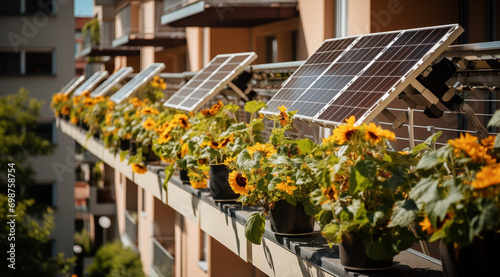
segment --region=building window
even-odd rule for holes
[[[52,207],[56,206],[55,187],[55,183],[47,182],[49,183],[40,183],[32,185],[26,187],[26,197],[29,198],[34,199],[36,205],[52,206]]]
[[[208,241],[209,239],[208,234],[200,230],[200,249],[198,265],[203,271],[208,272],[208,260],[207,262],[208,254]]]
[[[34,131],[36,135],[43,139],[48,141],[52,144],[56,144],[56,138],[55,134],[56,132],[54,121],[49,121],[51,122],[38,122],[37,126],[36,126]]]
[[[0,74],[5,75],[51,75],[55,74],[54,61],[54,50],[22,50],[18,52],[8,51],[0,51]]]
[[[3,0],[0,9],[0,13],[3,14],[9,15],[32,14],[42,12],[49,15],[54,13],[53,4],[53,0]]]
[[[276,63],[277,61],[277,40],[275,35],[271,35],[266,37],[266,62],[269,63]]]

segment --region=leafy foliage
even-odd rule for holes
[[[20,187],[26,186],[34,182],[32,178],[34,173],[28,160],[28,157],[50,154],[53,150],[53,146],[47,141],[37,136],[35,130],[38,120],[40,107],[43,103],[29,97],[29,92],[21,87],[18,93],[1,97],[0,98],[0,182],[5,183],[7,176],[7,163],[16,163],[16,184]]]
[[[98,250],[94,258],[94,262],[88,267],[87,272],[89,277],[105,277],[109,276],[132,277],[138,277],[145,276],[142,270],[142,264],[138,255],[131,249],[123,246],[119,240],[111,243],[107,243]]]
[[[34,200],[17,200],[15,209],[17,217],[15,219],[15,240],[9,240],[6,235],[10,233],[10,226],[6,223],[13,218],[8,218],[8,197],[0,192],[0,220],[4,223],[0,225],[0,233],[6,236],[0,240],[0,248],[4,249],[2,257],[6,261],[11,242],[15,244],[15,270],[8,269],[6,263],[3,264],[2,272],[2,276],[59,276],[56,274],[63,274],[68,273],[74,263],[74,259],[65,259],[62,253],[53,258],[47,255],[47,249],[50,249],[50,235],[54,227],[54,219],[52,210],[47,209],[42,218],[36,218],[28,215],[27,210],[34,204]]]
[[[319,151],[315,151],[316,159],[312,159],[312,167],[321,187],[311,194],[311,199],[316,208],[316,218],[322,228],[322,233],[329,243],[338,243],[347,237],[358,237],[363,240],[368,257],[375,259],[384,259],[391,257],[412,246],[417,239],[407,227],[408,219],[412,215],[404,210],[410,203],[396,211],[393,207],[395,203],[404,202],[410,189],[416,182],[416,177],[410,168],[416,164],[418,153],[408,153],[389,151],[387,145],[388,141],[394,139],[394,133],[381,129],[373,124],[368,125],[354,126],[354,117],[347,120],[347,124],[341,125],[334,130],[331,137],[324,139]]]

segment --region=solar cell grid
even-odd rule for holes
[[[359,123],[365,121],[374,107],[378,102],[382,101],[394,90],[394,86],[410,73],[414,71],[421,60],[444,36],[454,29],[453,26],[432,29],[409,31],[403,33],[387,51],[383,52],[371,66],[356,79],[352,83],[342,94],[335,97],[316,119],[319,121],[326,121],[335,124],[341,124],[344,119],[352,115],[356,117]]]
[[[329,40],[324,42],[313,55],[310,56],[299,69],[298,68],[276,95],[267,103],[267,108],[262,111],[264,113],[271,114],[277,111],[277,107],[284,105],[291,110],[297,110],[301,114],[295,115],[298,117],[302,116],[302,112],[307,110],[298,110],[299,104],[295,104],[295,107],[292,107],[297,99],[304,94],[307,90],[327,69],[331,67],[332,63],[355,41],[357,37],[349,37],[351,38]],[[311,104],[307,111],[310,115],[312,109],[320,106],[317,104]]]
[[[120,103],[121,102],[132,95],[137,89],[150,80],[166,66],[162,63],[153,63],[136,75],[126,84],[123,87],[110,97],[110,101],[111,100],[116,103]]]
[[[89,78],[80,86],[75,90],[74,95],[77,96],[81,95],[83,92],[91,90],[98,83],[104,78],[108,75],[107,71],[100,71],[96,72]]]
[[[134,70],[130,67],[123,67],[119,69],[108,78],[95,89],[94,89],[90,95],[91,97],[104,96],[110,91],[112,87],[124,79],[127,75],[133,71]]]
[[[249,65],[256,58],[256,54],[252,52],[253,53],[244,53],[221,55],[216,56],[207,66],[198,72],[192,79],[167,101],[164,105],[171,108],[189,111],[194,111],[198,109],[204,104],[226,85],[243,70],[245,66]]]

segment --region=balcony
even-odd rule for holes
[[[83,35],[84,42],[83,47],[81,54],[82,57],[91,56],[138,56],[140,53],[139,47],[132,47],[128,46],[114,47],[112,45],[112,41],[115,34],[114,21],[100,21],[99,24],[98,33],[97,35],[98,39],[92,38],[92,34],[88,32]]]
[[[116,206],[115,201],[114,192],[113,188],[99,188],[93,185],[90,189],[90,212],[96,215],[116,215]]]
[[[161,19],[161,24],[167,24],[173,27],[251,27],[298,16],[297,6],[298,0],[280,0],[276,1],[256,0],[207,0],[203,1],[183,0],[164,0],[164,13]]]
[[[121,9],[117,14],[115,18],[115,38],[112,42],[112,47],[133,46],[131,47],[146,46],[160,46],[165,48],[169,48],[185,44],[185,32],[181,29],[161,25],[161,19],[163,8],[163,3],[159,1],[151,1],[149,2],[137,3],[133,2]]]
[[[174,276],[174,264],[175,260],[173,255],[175,252],[174,244],[175,245],[173,235],[168,237],[156,237],[152,238],[153,246],[153,261],[152,266],[154,271],[161,277],[169,277]]]
[[[127,246],[132,248],[133,249],[137,249],[137,216],[136,212],[135,214],[129,211],[125,211],[125,228],[124,237],[122,237],[122,243]]]

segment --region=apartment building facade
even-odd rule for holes
[[[29,0],[3,1],[0,7],[0,62],[0,73],[1,95],[16,93],[22,86],[31,92],[29,96],[45,102],[40,111],[39,131],[42,136],[57,146],[53,154],[46,157],[32,158],[31,162],[36,173],[35,179],[36,183],[29,189],[34,190],[35,202],[52,207],[54,211],[55,223],[55,228],[52,234],[52,255],[63,252],[66,257],[73,257],[74,209],[74,170],[76,163],[74,159],[74,140],[64,134],[56,128],[54,115],[50,108],[50,100],[54,92],[60,91],[65,84],[74,77],[75,22],[73,14],[73,1],[63,0],[55,0],[33,1]]]
[[[458,39],[458,43],[472,43],[498,40],[500,32],[497,27],[500,8],[495,1],[423,1],[387,0],[383,1],[367,0],[312,0],[252,1],[210,0],[204,1],[182,0],[147,1],[121,0],[94,0],[95,12],[100,20],[101,38],[99,45],[90,45],[87,49],[88,56],[110,56],[105,68],[109,71],[125,66],[132,66],[135,74],[155,62],[166,63],[165,73],[176,73],[199,70],[218,54],[254,51],[258,54],[255,65],[304,60],[312,54],[325,39],[345,36],[454,23],[459,23],[467,31]],[[103,151],[101,157],[114,171],[114,177],[118,230],[121,240],[127,245],[137,250],[140,255],[145,275],[160,276],[288,276],[276,270],[290,265],[289,276],[302,275],[321,276],[325,273],[298,256],[292,262],[287,255],[279,256],[274,244],[270,243],[266,253],[260,256],[256,254],[261,248],[253,248],[247,243],[234,245],[226,240],[227,229],[208,222],[220,218],[214,215],[203,220],[201,208],[208,206],[201,196],[195,196],[196,192],[184,190],[179,191],[175,184],[170,185],[168,193],[158,186],[159,169],[151,168],[145,176],[134,174],[124,161]],[[322,137],[330,133],[329,129],[318,129]],[[416,124],[428,119],[417,116]],[[459,123],[457,118],[447,124],[455,125]],[[397,136],[408,137],[404,130]],[[430,134],[422,132],[422,137]]]

